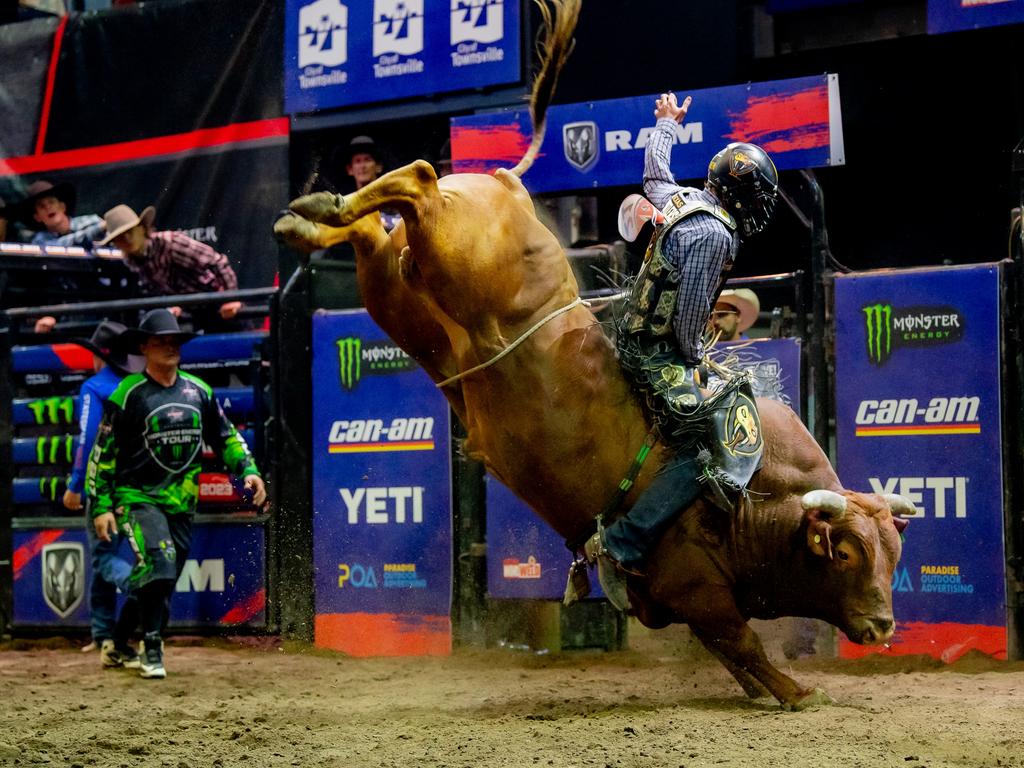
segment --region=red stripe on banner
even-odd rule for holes
[[[530,146],[531,138],[523,134],[518,124],[477,128],[465,126],[451,128],[451,153],[454,171],[462,173],[487,173],[499,167],[514,166],[522,157]]]
[[[289,119],[285,117],[242,123],[172,135],[42,154],[0,159],[0,176],[37,173],[44,171],[110,164],[184,153],[205,148],[220,147],[289,136]]]
[[[93,356],[92,352],[76,344],[52,344],[51,348],[57,357],[67,369],[74,370],[92,370],[93,366]]]
[[[25,566],[42,551],[45,546],[57,540],[66,532],[62,529],[51,529],[42,531],[34,535],[25,543],[14,551],[12,560],[13,566],[13,579],[17,580]]]
[[[952,663],[970,651],[977,651],[1001,660],[1007,659],[1007,632],[1006,627],[953,623],[898,622],[896,632],[889,646],[864,646],[855,644],[841,637],[839,650],[841,658],[856,659],[873,654],[897,656],[908,655],[927,655],[947,663]]]
[[[255,617],[265,609],[266,599],[265,589],[260,589],[257,592],[233,606],[220,620],[220,624],[240,624],[250,620]]]
[[[68,15],[64,15],[61,19],[55,32],[45,87],[35,150],[35,155],[40,155],[44,152],[45,141],[47,133],[57,70],[64,32],[68,21]]]
[[[315,631],[314,642],[317,647],[338,650],[355,657],[386,656],[441,656],[450,655],[452,646],[450,617],[446,616],[427,616],[400,614],[338,613],[334,614],[320,614],[315,617]]]
[[[828,146],[830,142],[829,127],[829,104],[827,82],[818,86],[795,93],[749,99],[746,109],[742,113],[730,115],[731,133],[726,137],[735,140],[756,143],[769,152],[782,152],[811,149]]]

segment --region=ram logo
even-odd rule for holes
[[[565,156],[568,162],[581,172],[587,171],[595,164],[599,157],[598,130],[596,123],[589,121],[569,123],[563,126],[563,144]]]

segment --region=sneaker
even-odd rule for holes
[[[140,676],[147,679],[162,679],[166,677],[166,671],[163,664],[162,657],[162,642],[156,638],[148,639],[143,640],[143,652],[140,656]]]
[[[126,644],[122,646],[117,645],[114,640],[110,639],[102,640],[100,655],[103,666],[107,668],[116,668],[123,667],[133,669],[139,668],[140,664],[140,659],[139,655],[130,645]]]

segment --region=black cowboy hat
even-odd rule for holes
[[[195,333],[184,331],[180,328],[177,318],[167,309],[160,308],[151,310],[144,315],[138,329],[127,329],[123,335],[123,341],[125,348],[136,349],[153,336],[175,336],[183,343],[195,337]]]
[[[117,322],[104,320],[98,325],[89,339],[81,338],[75,338],[70,341],[89,350],[101,359],[111,368],[122,377],[129,374],[141,371],[145,366],[145,359],[139,355],[129,354],[125,351],[124,336],[127,329],[123,324]]]
[[[64,203],[69,217],[73,214],[76,200],[76,194],[73,186],[65,182],[54,184],[45,180],[38,180],[29,185],[27,196],[13,206],[14,215],[27,227],[34,230],[39,230],[44,227],[34,219],[36,201],[44,197],[54,197]]]
[[[338,148],[334,155],[335,163],[341,166],[348,166],[351,162],[354,155],[364,153],[369,155],[378,163],[382,162],[381,152],[377,144],[372,137],[365,135],[360,135],[352,138],[348,145]]]

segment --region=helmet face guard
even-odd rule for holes
[[[778,175],[772,159],[758,146],[746,143],[731,143],[712,158],[708,173],[708,184],[717,195],[722,205],[738,222],[743,236],[750,236],[763,230],[768,223],[776,205],[778,194]]]

